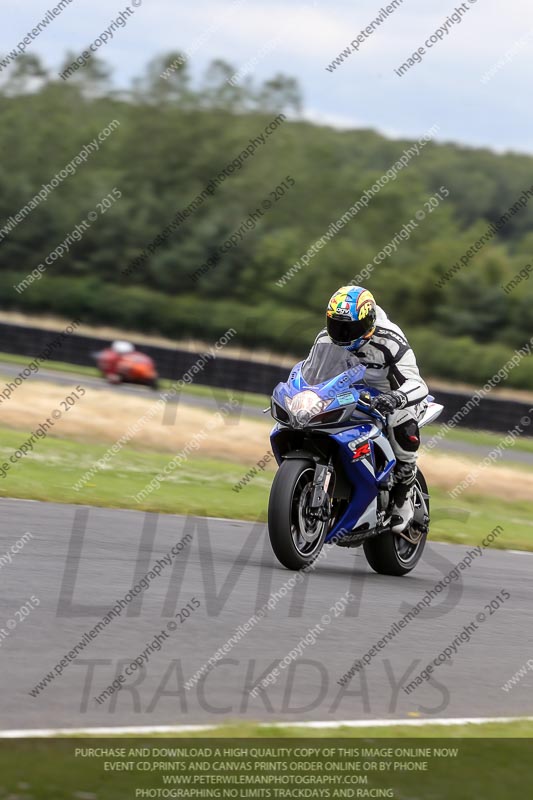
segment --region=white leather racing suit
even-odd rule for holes
[[[397,476],[401,481],[401,464],[409,465],[408,473],[412,471],[416,463],[419,440],[418,422],[422,416],[427,406],[428,389],[419,372],[414,353],[401,329],[389,319],[383,309],[377,306],[376,330],[372,337],[354,355],[361,364],[366,365],[365,382],[370,386],[385,392],[399,390],[407,397],[407,404],[404,408],[396,410],[388,416],[388,437],[397,459],[399,472]],[[315,343],[322,341],[330,341],[326,329],[319,333]]]

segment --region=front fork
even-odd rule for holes
[[[316,463],[308,512],[311,517],[324,521],[330,520],[331,512],[331,499],[328,491],[333,475],[333,467],[330,459],[327,465]]]

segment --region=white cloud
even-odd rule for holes
[[[426,53],[423,61],[400,79],[392,72],[430,35],[463,0],[446,0],[439,4],[420,0],[406,0],[349,59],[331,74],[324,69],[379,12],[385,0],[240,0],[239,8],[229,0],[196,0],[192,3],[178,3],[174,0],[144,0],[127,26],[98,54],[114,67],[117,83],[123,84],[142,71],[147,60],[168,50],[186,49],[209,31],[209,36],[191,59],[193,73],[200,74],[213,58],[224,58],[239,69],[274,40],[276,44],[259,59],[254,69],[258,81],[280,71],[298,78],[303,90],[308,117],[342,127],[364,126],[412,137],[436,121],[441,124],[447,138],[495,147],[533,150],[529,134],[533,123],[533,113],[525,99],[530,97],[529,74],[533,41],[504,66],[487,86],[479,80],[524,34],[533,29],[533,6],[530,0],[479,0],[472,4],[462,23],[453,27],[443,41]],[[116,5],[108,0],[75,0],[29,48],[57,68],[66,49],[79,52],[100,33],[127,3]],[[3,10],[11,24],[0,29],[0,51],[10,51],[51,5],[50,0],[5,0]]]

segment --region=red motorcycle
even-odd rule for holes
[[[114,342],[110,347],[94,354],[98,368],[109,383],[116,384],[123,383],[129,383],[145,385],[157,390],[159,386],[157,369],[152,358],[134,349],[132,344],[125,342]]]

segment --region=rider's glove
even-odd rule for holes
[[[382,393],[373,399],[371,405],[372,409],[376,410],[384,416],[392,413],[392,412],[405,406],[407,402],[407,397],[401,392],[397,391],[393,391],[389,393]]]

